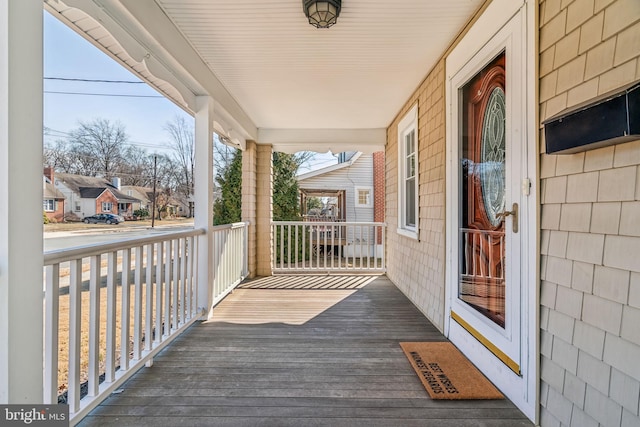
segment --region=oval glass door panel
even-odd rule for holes
[[[497,87],[492,90],[488,101],[483,120],[481,140],[481,167],[480,184],[484,206],[489,222],[495,227],[499,226],[502,220],[499,214],[504,211],[505,205],[505,96],[503,88]]]
[[[462,212],[459,230],[460,256],[458,298],[504,329],[505,323],[505,230],[503,213],[505,209],[505,161],[506,157],[505,130],[505,55],[501,54],[463,87],[463,128],[461,170],[461,192]]]

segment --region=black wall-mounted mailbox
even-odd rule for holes
[[[640,82],[636,82],[616,92],[574,108],[567,112],[563,112],[543,122],[546,142],[546,153],[551,154],[569,154],[640,139]]]

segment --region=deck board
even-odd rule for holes
[[[386,277],[382,276],[357,289],[326,289],[332,276],[327,276],[322,284],[314,277],[315,289],[238,289],[217,307],[212,321],[197,323],[155,358],[153,367],[142,369],[124,384],[120,393],[112,395],[82,421],[81,426],[111,425],[124,426],[389,426],[528,426],[532,425],[509,400],[465,401],[437,401],[429,398],[399,346],[400,341],[444,341],[444,337],[395,287]]]

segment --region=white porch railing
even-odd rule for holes
[[[214,272],[213,295],[213,305],[217,304],[241,282],[248,276],[248,223],[235,223],[233,224],[217,226],[213,228],[213,246],[212,267]]]
[[[273,273],[330,272],[382,272],[386,271],[385,254],[385,223],[372,222],[277,221],[272,223],[273,241]]]
[[[199,237],[205,234],[205,230],[193,230],[103,244],[53,251],[45,253],[45,344],[44,403],[58,403],[60,391],[66,390],[66,402],[69,406],[71,425],[75,425],[105,398],[145,364],[151,365],[156,354],[204,314],[196,306]],[[210,257],[210,268],[214,268],[213,301],[218,302],[247,275],[246,223],[215,227],[211,236],[214,250]]]

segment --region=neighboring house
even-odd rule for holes
[[[146,209],[151,213],[153,206],[153,188],[140,186],[121,186],[121,192],[127,196],[138,200],[132,204],[133,213],[134,212],[139,209]],[[164,210],[162,213],[162,218],[188,215],[188,204],[182,203],[180,199],[172,195],[167,199],[166,194],[157,189],[158,197],[158,202],[164,205]]]
[[[51,177],[53,176],[53,172],[52,168],[45,168],[43,179],[43,210],[45,214],[50,221],[64,221],[65,203],[65,197],[63,193],[56,189],[52,182]]]
[[[133,203],[132,208],[134,212],[140,209],[146,209],[150,211],[152,202],[153,193],[153,189],[151,188],[140,186],[134,186],[122,185],[120,191],[130,197],[137,199],[138,201]]]
[[[100,213],[114,213],[130,219],[133,215],[133,207],[135,203],[140,203],[140,200],[134,197],[128,196],[119,190],[120,182],[117,177],[111,182],[103,178],[63,173],[57,173],[53,181],[56,189],[60,191],[67,198],[65,218],[80,219],[84,217]]]
[[[180,217],[189,217],[190,213],[190,204],[191,206],[191,212],[193,212],[193,201],[187,198],[182,195],[177,195],[177,194],[172,197],[172,201],[175,209],[174,211],[175,216]]]
[[[313,221],[380,222],[384,221],[384,153],[363,154],[362,152],[345,152],[339,154],[337,164],[299,175],[297,179],[300,193],[301,213],[306,220]],[[352,255],[350,248],[363,236],[346,235],[345,255]],[[313,197],[321,200],[323,204],[321,208],[308,209],[308,201]],[[371,238],[371,253],[373,253],[374,242]],[[381,244],[379,237],[376,244]]]

